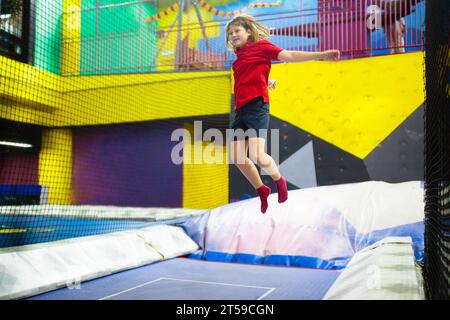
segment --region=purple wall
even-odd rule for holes
[[[155,122],[125,124],[79,128],[73,128],[73,204],[115,205],[126,206],[182,207],[182,165],[174,165],[171,160],[171,149],[179,142],[171,142],[171,132],[178,128],[183,128],[183,123],[153,121]]]
[[[32,184],[37,185],[39,179],[38,175],[39,165],[39,157],[38,153],[9,153],[0,155],[0,184]]]

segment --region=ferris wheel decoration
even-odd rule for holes
[[[226,11],[220,10],[215,7],[211,6],[206,0],[193,0],[192,2],[195,6],[199,6],[203,8],[210,13],[217,16],[229,18],[242,14],[246,13],[248,9],[254,9],[269,8],[278,7],[282,5],[283,1],[279,0],[273,3],[263,2],[255,2],[239,10],[231,11]],[[158,20],[170,14],[171,13],[179,10],[179,6],[177,2],[175,4],[168,8],[150,17],[147,17],[146,20],[147,23]]]
[[[159,12],[159,13],[154,15],[150,17],[147,17],[146,20],[147,23],[152,23],[150,22],[155,21],[161,19],[161,18],[170,14],[173,12],[179,11],[178,10],[179,8],[178,3],[176,3],[164,10]]]

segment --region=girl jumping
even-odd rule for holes
[[[256,190],[261,200],[261,212],[265,213],[268,207],[267,198],[271,192],[270,188],[263,183],[254,162],[268,173],[274,181],[278,192],[278,203],[284,203],[288,197],[288,192],[285,178],[281,175],[273,158],[265,152],[265,139],[260,133],[262,129],[268,130],[269,120],[269,104],[268,85],[273,86],[268,81],[271,65],[271,60],[278,60],[286,62],[296,62],[312,60],[338,60],[340,56],[339,50],[330,50],[318,52],[292,51],[284,50],[269,42],[270,32],[268,28],[256,22],[253,17],[246,15],[240,15],[231,20],[226,26],[226,47],[235,53],[237,58],[232,65],[233,74],[235,82],[234,86],[235,104],[235,116],[232,126],[233,130],[241,129],[246,132],[251,128],[253,133],[256,132],[256,136],[250,137],[242,137],[236,141],[232,141],[230,145],[230,159],[238,168]]]

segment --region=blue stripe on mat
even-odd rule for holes
[[[326,260],[318,258],[305,256],[277,255],[272,255],[264,257],[251,254],[234,254],[219,252],[207,251],[204,255],[200,250],[189,255],[188,257],[194,259],[221,262],[231,262],[246,263],[279,266],[291,266],[308,268],[329,269],[335,269],[337,270],[344,269],[351,257],[345,257],[340,259]]]

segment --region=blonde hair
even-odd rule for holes
[[[231,26],[241,26],[246,30],[250,32],[250,38],[249,36],[250,41],[255,42],[261,40],[266,40],[270,38],[270,32],[269,28],[258,23],[252,16],[248,15],[239,15],[226,24],[225,30],[226,34],[226,47],[231,51],[236,52],[236,48],[232,44],[229,33]]]

